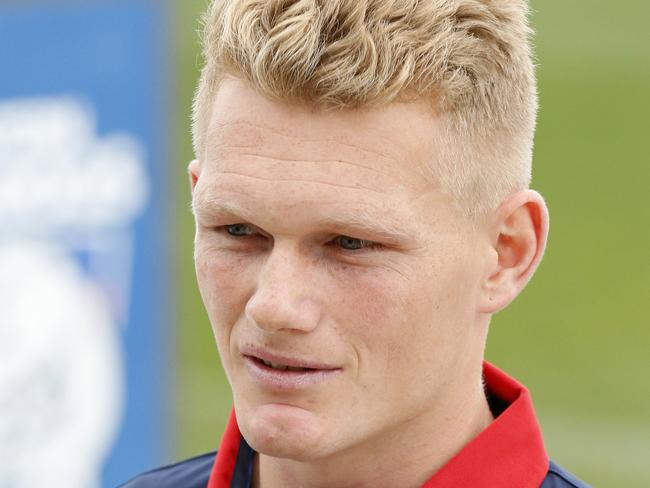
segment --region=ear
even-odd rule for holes
[[[195,159],[190,162],[188,166],[188,173],[191,187],[191,191],[193,192],[198,181],[201,171],[201,169],[199,161]]]
[[[496,211],[490,227],[491,243],[497,258],[495,262],[491,264],[484,282],[479,306],[482,313],[495,313],[509,305],[526,285],[539,265],[545,249],[549,225],[549,217],[547,207],[541,195],[533,190],[525,190],[516,193],[507,198]]]

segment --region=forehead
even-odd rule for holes
[[[207,135],[205,153],[200,163],[209,183],[198,190],[203,200],[215,201],[219,198],[263,202],[267,209],[274,208],[289,212],[291,208],[300,207],[302,211],[332,209],[340,203],[355,207],[366,216],[373,211],[394,213],[397,217],[412,201],[420,199],[422,195],[440,193],[426,166],[433,163],[436,155],[432,133],[435,128],[435,119],[426,107],[415,104],[393,104],[386,107],[358,110],[320,110],[273,101],[259,95],[244,82],[226,79],[217,94]]]

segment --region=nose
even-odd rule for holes
[[[298,250],[287,247],[283,248],[276,242],[273,249],[260,269],[255,291],[247,303],[245,310],[246,318],[260,329],[270,333],[275,333],[280,331],[305,333],[314,330],[319,324],[321,317],[320,310],[314,296],[317,290],[316,283],[311,282],[314,275],[312,267],[306,258],[300,255]]]

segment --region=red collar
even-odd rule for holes
[[[455,487],[490,488],[503,487],[538,488],[547,474],[549,463],[529,392],[525,387],[486,361],[483,370],[488,393],[492,398],[505,403],[506,407],[488,427],[470,442],[429,480],[424,484],[422,488],[444,488]],[[233,409],[210,476],[208,488],[230,488],[241,444],[241,437]]]

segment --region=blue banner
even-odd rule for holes
[[[169,382],[167,348],[170,310],[168,228],[170,201],[167,185],[168,118],[167,19],[163,2],[141,0],[117,1],[21,2],[0,7],[0,487],[47,486],[75,487],[114,486],[143,469],[153,467],[169,457],[170,429],[166,407]]]

